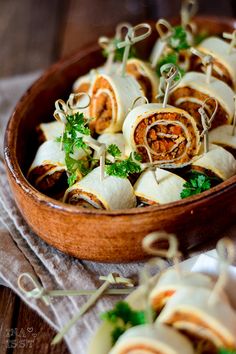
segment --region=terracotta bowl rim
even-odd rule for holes
[[[98,44],[91,43],[87,45],[82,49],[60,60],[53,64],[47,69],[43,73],[30,87],[24,94],[18,102],[12,114],[9,119],[5,134],[4,147],[4,158],[8,171],[12,176],[14,180],[22,190],[25,193],[35,202],[43,206],[62,212],[68,213],[74,215],[92,215],[96,216],[103,215],[111,216],[130,215],[139,215],[158,212],[168,209],[170,210],[176,208],[187,206],[189,207],[193,206],[204,199],[208,201],[215,198],[217,196],[236,187],[236,175],[214,187],[200,194],[177,201],[161,205],[127,209],[115,210],[110,211],[106,210],[80,209],[76,207],[56,200],[43,194],[37,190],[28,182],[21,169],[17,160],[16,153],[16,143],[19,121],[17,120],[17,116],[29,95],[36,90],[39,83],[47,81],[57,70],[61,70],[65,66],[70,65],[75,61],[77,61],[83,57],[85,53],[88,55],[88,47],[91,53],[99,49]],[[230,23],[236,28],[236,18],[230,17],[222,17],[203,15],[205,16],[196,16],[196,20],[204,21],[218,21]]]

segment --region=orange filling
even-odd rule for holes
[[[160,161],[165,160],[170,161],[175,159],[175,163],[181,164],[189,162],[196,154],[198,149],[195,130],[188,118],[180,114],[168,112],[169,113],[158,113],[142,120],[137,126],[134,133],[135,145],[145,145],[145,134],[147,127],[156,122],[162,120],[170,124],[158,124],[149,129],[146,137],[148,146],[159,156],[151,152],[150,151],[153,161]],[[141,154],[143,162],[150,162],[146,148],[142,147],[138,147],[138,152]],[[178,122],[182,123],[188,130],[188,137],[186,136],[182,127],[178,123]],[[190,142],[190,146],[186,149],[187,142]]]
[[[213,76],[219,79],[224,82],[232,88],[233,88],[233,82],[230,74],[227,68],[220,62],[215,58],[213,60],[213,65],[212,76]],[[201,59],[196,56],[193,56],[191,60],[191,71],[203,72],[204,74],[204,67],[202,64],[202,63]],[[214,71],[214,66],[218,67],[219,68],[222,75],[220,75],[215,69]]]
[[[158,311],[163,308],[163,307],[171,296],[176,292],[173,290],[167,290],[165,291],[164,291],[159,294],[152,299],[152,306],[154,310]]]
[[[198,110],[201,106],[200,104],[188,101],[180,103],[182,104],[177,105],[176,101],[180,98],[188,97],[197,98],[203,102],[210,97],[209,96],[191,88],[187,87],[182,87],[177,89],[170,95],[169,102],[170,104],[182,109],[186,110],[195,120],[200,131],[202,130],[201,117]],[[220,125],[227,124],[228,120],[228,115],[226,112],[218,102],[218,109],[216,113],[215,117],[212,123],[211,129],[212,129]],[[208,100],[207,105],[212,113],[215,108],[215,100]]]
[[[117,117],[117,104],[115,94],[113,89],[111,85],[105,78],[101,76],[95,82],[93,88],[92,97],[90,107],[90,115],[93,119],[90,124],[90,128],[98,133],[102,133],[105,129],[109,127],[112,121],[116,121]],[[97,92],[104,89],[110,91],[110,96],[105,92]],[[113,104],[114,104],[115,107],[113,112]]]
[[[74,91],[76,93],[86,92],[87,93],[89,91],[90,87],[90,83],[88,82],[83,82],[85,83],[81,83]]]
[[[198,325],[198,326],[203,328],[210,329],[212,333],[222,341],[224,347],[226,348],[235,349],[234,344],[234,343],[228,340],[219,333],[216,329],[212,328],[209,328],[209,325],[205,321],[201,319],[196,315],[184,313],[177,310],[176,310],[166,323],[167,324],[172,325],[176,322],[181,322],[183,321],[187,323],[192,323]],[[191,338],[202,339],[204,339],[204,336],[201,336],[200,332],[196,333],[191,332],[191,329],[190,331],[186,331],[186,329],[184,330],[187,335],[190,334]],[[209,342],[211,343],[210,339]]]
[[[163,351],[162,351],[155,349],[149,345],[147,344],[138,343],[134,345],[132,344],[128,345],[119,353],[122,354],[126,354],[133,353],[134,351],[134,350],[138,352],[144,351],[144,353],[157,354],[163,354]]]

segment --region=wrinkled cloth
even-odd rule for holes
[[[48,245],[32,232],[22,217],[16,206],[7,181],[3,158],[3,137],[6,124],[15,104],[26,89],[37,77],[40,73],[36,73],[8,79],[0,80],[0,275],[1,281],[14,290],[19,296],[57,331],[68,322],[87,300],[85,296],[52,298],[50,306],[46,306],[41,299],[28,299],[18,290],[17,279],[22,272],[29,272],[35,274],[39,280],[46,289],[94,289],[102,284],[98,279],[100,275],[107,275],[111,272],[116,272],[125,277],[136,277],[143,263],[117,264],[105,264],[79,260],[64,254]],[[86,354],[89,340],[99,324],[99,314],[110,308],[118,298],[117,296],[103,296],[97,303],[67,334],[65,340],[69,349],[72,354]]]

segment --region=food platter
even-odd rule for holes
[[[53,111],[54,103],[59,97],[64,98],[68,97],[73,83],[77,77],[85,74],[92,68],[100,66],[104,60],[97,45],[95,44],[55,64],[45,72],[42,76],[28,91],[19,102],[11,118],[6,132],[5,147],[5,158],[10,183],[18,206],[27,222],[40,237],[50,244],[64,252],[79,258],[101,261],[131,261],[142,259],[144,255],[141,246],[141,240],[149,232],[163,229],[177,234],[181,248],[186,250],[216,234],[230,224],[235,217],[235,203],[236,177],[234,176],[207,191],[193,197],[163,205],[150,206],[144,208],[113,210],[93,210],[79,209],[72,205],[67,205],[51,198],[37,191],[26,179],[28,170],[38,146],[36,135],[36,128],[40,123],[48,121]],[[235,20],[225,19],[200,17],[195,20],[198,25],[211,33],[220,33],[224,31],[232,31],[235,27]],[[142,52],[149,53],[156,39],[154,33],[142,46]]]

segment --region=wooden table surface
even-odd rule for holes
[[[111,32],[115,25],[121,21],[129,21],[133,23],[149,18],[156,19],[160,16],[172,16],[176,15],[181,1],[171,0],[167,1],[159,0],[61,0],[0,0],[0,41],[1,45],[0,54],[1,61],[0,78],[17,74],[21,74],[47,67],[59,58],[77,50],[87,43],[96,40],[98,36]],[[0,354],[23,354],[61,354],[68,353],[65,343],[52,347],[50,343],[55,333],[35,312],[30,309],[9,289],[2,286],[0,290]],[[200,0],[200,12],[229,16],[236,16],[236,0],[220,1],[210,0],[206,1]]]

